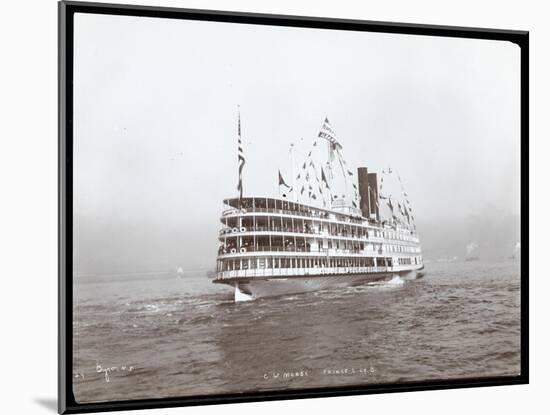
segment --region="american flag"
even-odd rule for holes
[[[238,118],[238,174],[238,184],[237,189],[239,192],[239,198],[242,199],[243,194],[242,173],[245,163],[245,159],[242,146],[241,131],[241,126],[240,113],[239,111]]]
[[[336,138],[336,135],[329,122],[328,117],[325,117],[325,119],[322,126],[320,131],[319,132],[318,137],[323,138],[330,142],[331,144],[331,149],[336,150],[342,148],[342,147]]]

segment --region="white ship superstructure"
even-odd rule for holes
[[[348,199],[332,195],[325,170],[321,168],[322,184],[314,200],[322,200],[325,205],[329,202],[330,207],[317,206],[313,204],[288,200],[285,195],[279,198],[269,197],[243,197],[241,175],[244,158],[239,145],[239,197],[224,199],[224,208],[220,219],[222,226],[219,236],[216,283],[223,283],[235,288],[235,301],[317,290],[333,286],[367,282],[405,274],[414,274],[423,268],[421,248],[407,205],[403,202],[394,206],[391,200],[379,194],[380,187],[376,173],[370,173],[367,168],[358,168],[357,173],[357,184],[353,183],[354,196]],[[329,140],[329,160],[339,159],[330,153],[342,149],[330,127],[330,133],[328,138],[320,132],[318,136]],[[391,217],[385,221],[380,214],[380,204],[383,199],[391,209]],[[291,189],[284,181],[279,172],[279,183],[290,189],[289,193],[299,193],[295,184]],[[312,200],[312,186],[303,186],[300,193],[308,193],[308,200]],[[313,162],[306,160],[302,173],[306,174],[306,167],[315,167]],[[340,163],[345,174],[353,175],[350,170],[344,170],[345,163]],[[327,162],[325,169],[331,173],[331,165]],[[328,197],[321,195],[323,189],[327,189]]]

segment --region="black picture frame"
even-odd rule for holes
[[[111,4],[64,1],[58,3],[59,33],[59,120],[59,218],[58,328],[58,413],[74,413],[219,404],[244,402],[341,396],[382,393],[521,384],[529,383],[529,173],[528,165],[529,147],[529,32],[522,31],[365,21],[328,18],[263,14]],[[72,281],[73,249],[73,123],[73,41],[75,13],[135,16],[281,26],[332,29],[350,31],[356,31],[494,40],[512,42],[521,48],[521,258],[521,323],[521,374],[516,376],[478,378],[361,386],[335,387],[249,393],[105,402],[101,403],[77,403],[72,392],[72,366],[73,344],[72,330],[73,312],[73,285]]]

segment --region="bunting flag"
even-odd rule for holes
[[[321,178],[322,182],[324,182],[327,189],[330,189],[330,187],[327,180],[326,176],[324,172],[324,170],[321,166]]]
[[[292,191],[292,187],[286,184],[286,183],[283,178],[281,173],[279,169],[278,174],[279,187],[280,186],[284,186],[289,189],[289,193],[290,192]]]
[[[393,215],[394,209],[394,207],[392,203],[391,196],[390,196],[387,203]]]
[[[237,189],[239,192],[239,200],[242,200],[243,192],[242,173],[245,163],[245,159],[242,144],[241,131],[241,127],[240,112],[239,110],[238,119],[238,184]]]

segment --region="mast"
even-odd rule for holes
[[[290,151],[292,181],[292,185],[293,201],[297,203],[297,193],[296,185],[295,164],[295,158],[294,151],[295,153],[295,148],[293,143],[291,143],[289,153]]]
[[[329,200],[328,209],[332,208],[333,199],[332,186],[332,182],[334,177],[333,172],[332,163],[334,159],[334,148],[336,142],[337,144],[336,138],[328,120],[328,116],[325,116],[325,121],[321,129],[322,131],[326,124],[328,128],[330,133],[322,136],[327,142],[327,160],[326,164],[327,174],[327,184],[329,196]]]
[[[326,164],[327,174],[326,180],[327,178],[327,185],[329,192],[329,198],[328,209],[332,208],[332,169],[331,165],[332,147],[331,141],[327,140],[327,160]]]

